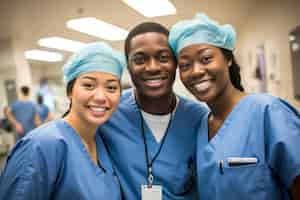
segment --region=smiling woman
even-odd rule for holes
[[[12,200],[15,199],[38,200],[42,199],[46,200],[85,199],[106,199],[119,200],[121,196],[119,181],[115,176],[114,169],[110,161],[107,150],[100,136],[95,134],[97,127],[107,121],[115,110],[119,102],[121,91],[120,80],[124,65],[122,56],[105,43],[92,43],[75,53],[64,67],[64,79],[67,86],[67,95],[71,102],[69,110],[62,119],[56,120],[34,130],[25,137],[20,140],[10,154],[0,180],[0,199]]]
[[[197,140],[197,166],[199,198],[213,200],[222,199],[241,199],[245,200],[260,199],[299,199],[300,183],[300,151],[298,147],[300,140],[300,113],[283,99],[266,94],[249,94],[244,92],[241,83],[241,78],[239,72],[239,66],[235,61],[233,53],[236,41],[236,34],[232,25],[221,25],[200,12],[193,19],[178,22],[170,30],[169,42],[178,58],[180,77],[186,87],[198,100],[206,102],[211,111],[206,115],[199,126],[199,132]]]

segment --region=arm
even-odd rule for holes
[[[41,125],[41,121],[39,116],[37,115],[39,114],[35,114],[34,118],[35,126],[37,127]]]
[[[284,101],[280,101],[269,106],[266,116],[266,122],[265,127],[268,134],[266,135],[267,141],[266,149],[267,155],[267,159],[269,164],[274,171],[279,177],[283,184],[290,193],[293,199],[300,199],[300,159],[299,155],[300,151],[298,147],[300,142],[300,114],[292,107]]]
[[[42,161],[41,156],[35,147],[36,145],[29,141],[22,141],[16,145],[10,154],[7,160],[7,163],[1,175],[0,184],[0,199],[11,200],[25,200],[29,199],[31,200],[48,199],[48,195],[46,193],[47,187],[46,181],[43,177],[43,173],[40,169],[45,169]]]
[[[295,179],[293,184],[290,189],[291,198],[294,200],[300,200],[300,175],[298,175]]]
[[[22,135],[24,131],[22,124],[17,121],[13,115],[10,108],[9,107],[6,113],[7,118],[9,121],[14,127],[18,134]]]
[[[0,180],[0,199],[11,200],[50,200],[51,196],[56,186],[56,177],[58,176],[60,167],[63,163],[65,149],[62,143],[52,138],[45,138],[42,133],[42,138],[34,137],[28,138],[25,140],[21,140],[13,149],[8,157],[6,165],[2,172]]]

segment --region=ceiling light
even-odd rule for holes
[[[25,57],[28,59],[43,61],[51,62],[55,62],[62,61],[63,57],[61,54],[52,52],[36,50],[27,50],[29,51],[25,51]]]
[[[167,0],[123,0],[123,2],[124,2],[131,7],[146,17],[155,17],[168,15],[172,15],[176,14],[176,9],[172,3]]]
[[[116,26],[89,16],[88,18],[81,18],[70,20],[67,23],[67,27],[74,30],[91,35],[102,38],[108,40],[114,41],[119,40],[123,40],[127,37],[128,31],[125,30]]]
[[[38,39],[38,44],[45,47],[59,49],[59,50],[63,50],[67,51],[74,52],[81,48],[86,44],[78,41],[76,41],[67,39],[59,37],[49,37],[47,38],[43,38],[39,40]]]

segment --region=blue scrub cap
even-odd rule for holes
[[[97,42],[91,43],[86,45],[81,49],[72,55],[72,56],[68,61],[63,67],[64,82],[67,84],[72,80],[80,75],[84,73],[91,72],[104,72],[112,74],[116,76],[120,79],[125,65],[125,59],[123,55],[119,52],[113,49],[107,44],[103,42]]]
[[[195,44],[207,44],[226,49],[230,50],[234,50],[236,41],[236,33],[233,27],[229,24],[223,25],[218,24],[218,22],[211,20],[209,17],[202,13],[198,13],[193,19],[180,21],[174,25],[172,27],[170,31],[169,38],[169,43],[171,47],[175,54],[179,54],[180,51],[185,47]]]

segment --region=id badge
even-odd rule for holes
[[[150,187],[147,185],[142,185],[142,200],[162,200],[162,186],[158,185],[153,185]]]

